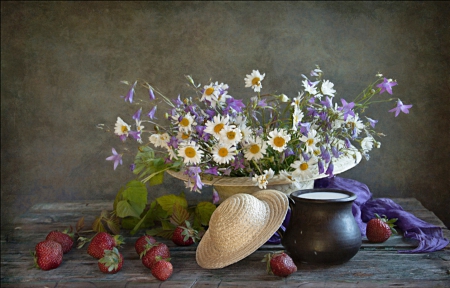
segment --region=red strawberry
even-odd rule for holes
[[[170,252],[168,246],[166,245],[167,244],[155,242],[151,247],[146,249],[147,250],[143,252],[142,261],[143,265],[150,269],[152,269],[153,266],[157,261],[156,257],[159,256],[164,259],[170,257]]]
[[[290,256],[287,255],[283,250],[279,252],[266,254],[261,262],[267,262],[267,272],[282,277],[286,277],[291,274],[297,271],[297,267]]]
[[[63,251],[64,254],[68,252],[72,249],[74,243],[73,238],[73,233],[70,233],[66,230],[62,232],[55,230],[53,231],[52,231],[46,236],[46,240],[52,240],[61,244]]]
[[[111,250],[107,250],[104,252],[104,256],[100,259],[98,261],[98,266],[99,268],[103,273],[114,274],[121,270],[121,269],[123,265],[123,257],[116,247],[115,247]]]
[[[398,218],[395,218],[388,220],[384,214],[382,219],[378,214],[375,214],[376,218],[370,220],[367,224],[366,231],[366,235],[369,241],[375,243],[381,243],[386,241],[391,236],[393,232],[396,233],[395,229],[393,228],[395,220],[396,222]]]
[[[186,225],[181,225],[176,228],[173,233],[172,240],[176,245],[183,246],[187,246],[191,245],[198,240],[198,232],[192,228],[189,222],[190,221],[185,221]]]
[[[62,262],[63,254],[63,250],[61,244],[52,240],[45,240],[38,243],[35,248],[34,256],[35,266],[43,270],[49,270],[57,268]]]
[[[104,255],[104,251],[107,250],[112,250],[113,248],[118,246],[123,243],[122,239],[120,235],[111,236],[111,235],[105,232],[98,232],[92,239],[88,247],[87,252],[90,255],[95,258],[99,259],[103,257]]]
[[[146,249],[146,245],[151,244],[149,245],[156,243],[156,239],[149,235],[143,235],[137,239],[135,243],[135,249],[138,255],[141,256],[142,252],[144,252]]]
[[[164,281],[168,279],[172,274],[173,270],[173,266],[172,265],[169,261],[171,260],[169,259],[159,259],[153,266],[151,270],[152,275],[156,278],[162,281]]]

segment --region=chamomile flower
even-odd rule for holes
[[[203,94],[200,100],[200,101],[204,101],[206,100],[210,102],[213,107],[215,107],[215,103],[219,100],[218,99],[220,93],[219,89],[220,87],[219,86],[214,84],[214,83],[209,84],[211,85],[205,85],[204,88]]]
[[[290,167],[295,169],[291,174],[293,179],[297,181],[302,181],[310,179],[318,175],[317,160],[313,157],[311,157],[307,162],[302,156],[301,159],[296,161],[290,165]]]
[[[260,74],[259,70],[253,70],[251,74],[250,75],[246,75],[245,82],[245,87],[251,87],[254,91],[255,92],[260,92],[262,87],[261,82],[264,79],[265,75],[266,74]]]
[[[320,141],[319,140],[317,136],[317,132],[315,129],[311,129],[308,133],[307,136],[302,135],[301,139],[299,140],[305,143],[305,152],[309,152],[314,153],[315,150],[317,150],[316,144]]]
[[[325,80],[324,82],[323,80],[321,87],[321,91],[323,95],[327,95],[333,97],[334,97],[334,93],[337,91],[333,89],[334,85],[333,83],[327,80]]]
[[[371,151],[374,145],[374,141],[373,137],[365,137],[361,142],[361,147],[365,153]]]
[[[181,141],[187,141],[191,140],[192,136],[191,138],[191,132],[186,132],[179,130],[176,137]]]
[[[161,133],[163,134],[156,133],[158,134],[153,134],[149,137],[149,141],[156,147],[165,147],[169,146],[166,144],[169,142],[170,138],[169,134],[167,133]]]
[[[266,153],[266,151],[267,145],[265,141],[258,136],[254,137],[256,138],[250,139],[249,140],[249,144],[245,146],[245,152],[244,157],[248,160],[258,160],[262,158],[263,158]]]
[[[234,157],[236,154],[236,148],[233,146],[229,144],[224,143],[220,143],[213,147],[212,153],[213,159],[216,163],[221,164],[227,164],[234,159]]]
[[[265,189],[267,188],[268,180],[274,177],[274,172],[270,167],[269,170],[264,170],[264,174],[260,175],[255,175],[257,176],[252,177],[252,181],[255,182],[255,186],[257,186],[261,189]]]
[[[314,95],[318,93],[316,87],[312,86],[308,80],[303,80],[302,82],[305,89],[305,92],[307,92],[311,95]]]
[[[196,125],[194,118],[190,113],[187,113],[187,114],[177,119],[177,121],[179,125],[179,130],[183,132],[188,133],[192,130],[192,125]]]
[[[177,160],[178,158],[175,151],[172,147],[166,146],[166,148],[168,152],[169,159],[173,160],[173,159]]]
[[[362,121],[359,118],[358,114],[355,114],[355,116],[349,116],[346,121],[346,126],[350,129],[352,137],[356,138],[364,127],[364,125]]]
[[[123,136],[126,138],[128,135],[131,128],[130,125],[129,125],[123,121],[120,117],[117,117],[117,120],[115,124],[115,128],[114,130],[115,134],[122,137]]]
[[[213,117],[213,121],[207,121],[205,130],[203,131],[213,135],[216,139],[220,139],[220,132],[224,127],[228,125],[229,120],[229,116],[227,114],[224,118],[220,115],[217,115]]]
[[[242,137],[241,141],[244,143],[247,143],[252,134],[252,131],[250,127],[249,127],[244,124],[243,124],[239,126],[239,127]]]
[[[234,145],[241,141],[242,137],[241,130],[233,125],[228,125],[230,126],[226,126],[219,132],[220,136],[220,140],[227,144]]]
[[[302,111],[300,109],[296,108],[292,114],[292,125],[291,129],[293,130],[297,130],[298,127],[297,126],[299,122],[303,119],[304,115]]]
[[[285,150],[287,146],[287,143],[290,141],[291,137],[284,129],[275,129],[269,133],[268,144],[274,149],[279,152],[281,152]]]
[[[178,152],[178,156],[182,157],[184,159],[184,163],[187,164],[197,164],[201,162],[201,159],[203,155],[203,151],[202,151],[197,147],[196,143],[192,141],[187,141],[189,142],[181,143]]]
[[[292,173],[285,170],[281,170],[279,173],[281,179],[286,180],[293,182],[295,182],[295,180],[293,176],[292,177]]]

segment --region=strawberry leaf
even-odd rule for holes
[[[84,227],[84,216],[82,216],[77,222],[76,227],[76,231],[77,233],[81,231]]]
[[[198,215],[200,222],[201,225],[208,226],[211,216],[215,210],[216,208],[216,206],[210,202],[203,201],[203,202],[198,203],[195,210],[195,214]]]
[[[171,194],[167,195],[165,195],[158,198],[156,200],[161,207],[165,211],[170,215],[174,214],[173,213],[173,208],[175,204],[176,203],[177,203],[182,207],[186,208],[187,210],[188,205],[186,200],[183,196],[179,196]]]
[[[171,217],[170,218],[171,223],[178,226],[184,224],[185,221],[189,219],[190,216],[189,213],[186,208],[182,207],[179,203],[175,203],[173,208],[173,212]]]

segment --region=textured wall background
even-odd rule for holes
[[[121,148],[118,138],[95,128],[100,122],[113,127],[117,116],[124,117],[138,109],[126,106],[121,98],[128,91],[120,80],[146,79],[172,98],[187,92],[184,75],[191,74],[198,83],[206,84],[210,79],[230,84],[230,95],[242,98],[253,96],[249,88],[244,88],[244,77],[255,68],[266,74],[263,89],[280,91],[292,97],[301,89],[301,73],[306,74],[318,64],[324,70],[326,78],[335,83],[337,98],[344,97],[348,100],[359,93],[379,72],[398,81],[394,96],[414,105],[409,115],[403,114],[396,118],[388,111],[394,104],[383,104],[372,110],[373,118],[379,119],[378,128],[389,136],[382,139],[382,147],[371,154],[371,160],[341,175],[367,183],[375,197],[416,197],[450,226],[449,159],[450,35],[448,16],[450,12],[450,2],[93,2],[4,2],[1,6],[1,204],[2,224],[36,202],[101,199],[113,199],[119,188],[133,177],[127,167],[132,155],[124,156],[126,164],[113,171],[111,162],[104,161],[113,147]],[[154,195],[181,192],[183,184],[167,177],[165,185],[151,188]],[[204,194],[187,193],[191,201],[212,196],[208,189]]]

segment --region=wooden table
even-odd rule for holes
[[[34,205],[29,211],[14,220],[13,225],[1,228],[1,287],[172,287],[350,287],[450,287],[450,247],[438,252],[418,254],[397,254],[397,249],[410,249],[417,244],[413,241],[396,236],[381,244],[371,244],[364,240],[360,251],[348,262],[340,265],[328,266],[298,265],[298,271],[286,278],[266,274],[265,264],[260,261],[266,253],[283,249],[280,245],[263,246],[245,259],[222,269],[214,270],[206,270],[198,266],[195,260],[195,246],[179,247],[164,239],[158,239],[170,246],[174,274],[165,283],[155,279],[147,268],[143,266],[134,249],[134,242],[139,235],[131,236],[124,230],[122,234],[126,239],[126,243],[121,250],[125,258],[123,268],[118,274],[104,274],[97,268],[97,261],[86,253],[87,245],[80,249],[75,248],[64,256],[62,265],[55,270],[45,271],[37,269],[28,269],[34,264],[30,253],[38,242],[44,239],[48,232],[55,229],[62,230],[70,225],[75,226],[76,222],[81,216],[85,216],[85,225],[90,225],[103,209],[111,210],[112,201],[97,202],[96,201],[66,203],[47,203]],[[450,232],[433,213],[425,209],[416,199],[410,198],[394,199],[406,210],[426,221],[444,228],[445,237],[450,238]]]

